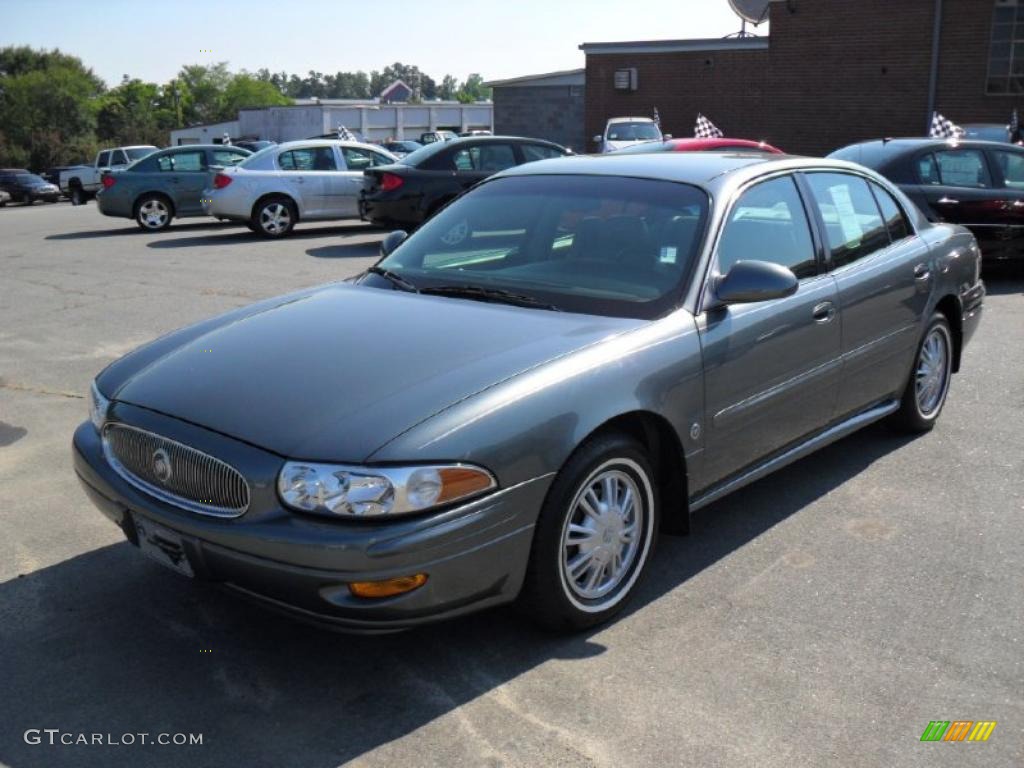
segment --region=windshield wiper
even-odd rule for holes
[[[558,307],[524,294],[520,294],[502,289],[468,285],[447,285],[434,287],[423,288],[420,292],[424,294],[451,296],[498,303],[502,303],[517,306],[543,309],[553,311],[563,311]]]
[[[376,265],[368,268],[367,272],[381,276],[388,280],[399,289],[408,292],[419,293],[420,291],[415,285],[399,275],[385,268]]]

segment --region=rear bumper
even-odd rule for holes
[[[306,621],[346,631],[378,632],[399,630],[508,602],[516,598],[524,577],[535,521],[551,479],[546,476],[500,491],[475,502],[436,514],[380,523],[361,521],[324,521],[277,510],[251,511],[236,519],[209,518],[166,504],[134,488],[113,471],[103,455],[100,439],[88,421],[75,432],[73,447],[74,468],[87,494],[100,511],[120,527],[129,541],[137,543],[134,519],[144,518],[177,532],[197,578],[218,583],[242,595]],[[389,598],[370,600],[351,595],[348,582],[380,580],[426,572],[429,581],[417,590]]]
[[[393,224],[414,227],[422,223],[424,219],[424,214],[419,208],[416,200],[412,198],[391,199],[361,196],[358,202],[360,219],[373,222],[387,222]]]

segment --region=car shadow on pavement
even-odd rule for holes
[[[158,233],[144,231],[131,222],[126,222],[125,226],[114,229],[104,230],[91,230],[48,235],[44,239],[57,241],[91,239],[122,235],[136,235],[140,237],[154,237],[180,231],[215,230],[224,230],[238,225],[231,223],[212,221],[198,221],[198,222],[174,224],[168,229]]]
[[[263,246],[277,241],[262,237],[243,227],[228,234],[206,235],[194,237],[156,239],[146,245],[151,248],[164,249],[186,248],[198,246],[235,245]],[[287,236],[287,241],[320,238],[327,236],[340,237],[355,235],[371,235],[381,234],[380,230],[372,228],[367,225],[343,226],[329,226],[297,228]],[[372,245],[375,250],[379,246],[375,240]]]
[[[294,765],[321,768],[342,764],[405,735],[550,660],[587,658],[605,653],[600,628],[567,637],[539,631],[512,609],[501,609],[400,634],[369,637],[339,635],[304,626],[202,584],[193,584],[146,561],[128,544],[119,542],[0,584],[0,668],[6,692],[0,704],[0,763],[13,767],[143,765],[149,766]],[[874,425],[697,513],[691,537],[662,537],[650,572],[628,614],[638,611],[724,558],[910,440]],[[76,734],[202,733],[202,746],[67,746],[25,743],[26,730],[52,728]],[[524,717],[504,696],[492,697],[513,718]]]

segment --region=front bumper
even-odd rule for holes
[[[980,322],[986,290],[983,281],[978,280],[976,284],[961,294],[962,318],[962,331],[961,347],[965,347],[978,328]]]
[[[72,446],[76,473],[93,503],[122,529],[129,541],[136,544],[134,518],[146,519],[177,532],[197,578],[215,582],[303,620],[347,631],[387,631],[403,629],[513,600],[519,592],[525,572],[535,521],[552,477],[546,475],[454,509],[390,521],[333,521],[299,515],[280,509],[255,508],[259,499],[274,495],[260,480],[254,481],[253,508],[240,518],[224,519],[198,515],[153,498],[124,481],[105,460],[100,439],[89,421],[76,430]],[[375,581],[417,573],[428,573],[428,583],[414,591],[392,597],[372,600],[353,596],[346,585],[353,581]],[[281,459],[204,430],[203,451],[220,442],[222,459],[230,455],[229,442],[244,453],[265,455],[241,457],[237,466],[280,465]],[[144,428],[178,440],[199,429],[183,423],[177,431],[172,419],[132,408],[133,415],[146,413]]]

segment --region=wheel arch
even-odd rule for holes
[[[283,198],[290,202],[295,218],[295,222],[299,221],[301,217],[297,201],[289,194],[285,192],[275,191],[262,194],[256,199],[251,208],[250,215],[250,220],[255,220],[258,212],[259,207],[272,198]]]
[[[689,534],[688,478],[686,461],[682,443],[676,430],[665,417],[652,411],[635,410],[612,417],[593,430],[577,445],[576,450],[586,442],[597,436],[612,433],[623,433],[637,440],[646,450],[654,469],[662,505],[661,530],[666,533]]]
[[[960,300],[954,294],[947,294],[938,301],[935,307],[935,311],[942,313],[946,318],[951,330],[953,338],[953,351],[952,372],[958,372],[960,368],[961,356],[963,343],[962,320],[962,308]]]

